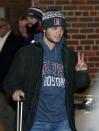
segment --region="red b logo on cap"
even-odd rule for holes
[[[61,18],[54,18],[54,25],[59,26],[61,26]]]

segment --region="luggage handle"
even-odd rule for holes
[[[20,97],[20,101],[17,101],[17,131],[22,131],[22,118],[23,104],[24,99],[21,95]]]

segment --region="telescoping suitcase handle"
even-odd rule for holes
[[[17,101],[17,131],[22,131],[22,119],[23,107],[23,103],[24,99],[21,95],[20,97],[20,101]]]

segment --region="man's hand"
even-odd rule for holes
[[[75,68],[76,68],[76,72],[77,71],[87,70],[87,66],[85,62],[84,61],[84,53],[82,53],[78,52],[78,60],[77,64]]]
[[[13,93],[13,97],[12,95],[14,101],[21,101],[22,97],[24,100],[25,95],[23,91],[19,90],[17,90]]]

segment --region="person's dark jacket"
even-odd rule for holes
[[[3,80],[4,80],[6,75],[8,72],[14,57],[14,56],[18,49],[22,47],[24,43],[23,43],[19,37],[12,32],[8,35],[8,36],[2,49],[0,53],[0,91],[3,91],[3,87],[2,86]]]
[[[10,95],[11,97],[14,91],[19,89],[25,92],[25,98],[23,110],[23,131],[29,131],[32,126],[35,119],[39,97],[40,91],[41,79],[42,75],[43,57],[43,50],[40,44],[31,44],[27,46],[21,49],[17,54],[9,72],[5,80],[4,85],[5,93],[6,91],[7,95]],[[66,88],[66,100],[65,98],[66,103],[66,107],[68,115],[69,122],[72,129],[72,131],[76,131],[75,125],[74,122],[74,110],[73,93],[79,89],[79,90],[88,86],[89,82],[88,71],[80,71],[76,72],[75,70],[75,66],[77,63],[77,57],[76,53],[75,53],[64,45],[63,49],[62,50],[62,57],[64,68],[64,73],[65,77],[68,81],[68,85]]]

